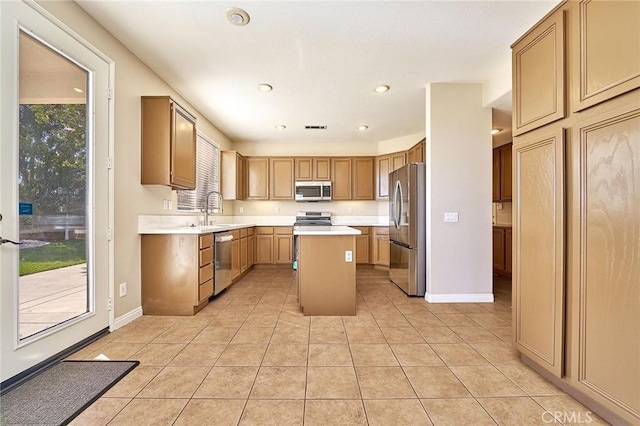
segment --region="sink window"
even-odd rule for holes
[[[187,211],[203,211],[206,194],[212,191],[220,191],[220,149],[216,144],[198,131],[196,141],[196,190],[177,190],[177,206],[178,210]],[[215,197],[210,197],[210,209],[219,209],[219,200]]]

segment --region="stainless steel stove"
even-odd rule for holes
[[[293,226],[331,226],[331,212],[297,212],[296,216],[296,220]]]

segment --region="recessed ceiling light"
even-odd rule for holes
[[[237,8],[231,8],[226,11],[227,18],[233,25],[240,26],[244,26],[248,24],[250,20],[250,18],[247,12],[241,9]]]
[[[491,130],[491,134],[494,135],[500,133],[502,130],[503,129],[495,128]]]
[[[381,85],[376,87],[375,86],[374,91],[377,93],[383,93],[387,92],[390,88],[390,86],[386,85]]]
[[[71,88],[74,89],[72,90],[78,93],[84,93],[84,90],[83,89],[76,87]]]
[[[257,86],[258,90],[264,92],[268,92],[273,90],[273,88],[271,85],[262,83],[264,84],[260,84]]]
[[[281,124],[277,125],[274,127],[279,130],[283,130],[286,129],[286,126]]]
[[[366,125],[360,125],[356,128],[360,131],[363,131],[368,129],[368,126]]]

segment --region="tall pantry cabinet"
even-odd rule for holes
[[[513,295],[514,343],[528,363],[611,422],[640,424],[640,240],[640,30],[640,1],[578,1],[561,3],[512,46],[513,71],[514,261],[514,291]]]

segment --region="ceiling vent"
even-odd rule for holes
[[[325,125],[318,125],[314,126],[312,125],[309,125],[305,126],[305,129],[311,129],[324,130],[328,127]]]

